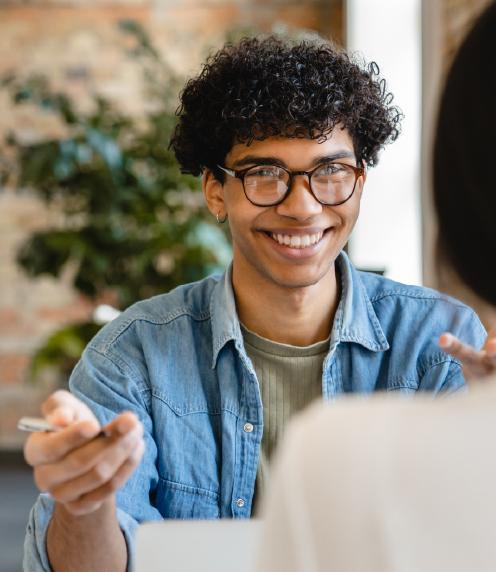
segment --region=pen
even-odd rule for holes
[[[56,432],[61,430],[65,428],[60,426],[54,425],[42,418],[34,417],[23,417],[18,420],[17,427],[20,430],[30,432]],[[109,436],[110,432],[104,429],[102,429],[95,437],[104,436]]]
[[[49,432],[56,432],[62,428],[52,424],[42,418],[32,417],[23,417],[18,421],[17,428],[23,431],[34,432],[40,431]]]

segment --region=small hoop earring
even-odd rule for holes
[[[220,210],[216,215],[216,220],[218,224],[221,224],[225,223],[228,217],[227,218],[227,213],[223,219],[220,219],[219,214],[220,216]]]

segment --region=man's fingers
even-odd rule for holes
[[[469,366],[463,366],[463,370],[464,376],[467,381],[477,380],[485,377],[493,371],[493,366],[488,366],[483,362]]]
[[[484,347],[487,357],[491,358],[492,360],[496,360],[496,337],[493,336],[491,337],[488,336]]]
[[[24,447],[24,453],[27,463],[33,466],[54,463],[60,460],[73,450],[81,447],[96,437],[102,429],[94,417],[91,419],[75,423],[60,431],[52,433],[41,432],[30,435]],[[117,417],[104,428],[105,433],[110,434],[123,435],[138,427],[143,428],[134,413],[124,412]]]
[[[46,420],[50,423],[54,425],[58,426],[62,428],[67,426],[77,421],[78,419],[78,414],[76,410],[66,405],[57,406],[57,407],[45,415]]]
[[[68,392],[58,391],[51,395],[42,406],[42,411],[48,421],[61,427],[57,432],[35,432],[27,439],[24,450],[26,461],[35,468],[34,473],[35,481],[39,489],[48,492],[74,514],[86,514],[95,510],[124,483],[139,462],[144,451],[143,427],[135,414],[128,412],[120,414],[102,429],[97,419],[85,404]]]
[[[26,443],[24,449],[24,455],[27,463],[32,466],[53,463],[63,458],[71,451],[83,445],[97,436],[100,431],[100,426],[96,420],[89,420],[76,423],[60,431],[52,433],[39,432],[31,434]]]
[[[470,379],[487,376],[495,371],[496,367],[496,338],[492,337],[487,339],[484,348],[480,351],[462,342],[452,334],[446,333],[439,338],[439,345],[444,351],[457,359],[462,363],[464,372],[466,379]]]
[[[445,333],[439,337],[439,346],[447,353],[458,359],[463,363],[467,365],[477,364],[481,358],[481,353],[470,346],[465,344],[451,334]]]
[[[51,466],[42,466],[38,468],[36,476],[38,485],[47,489],[55,499],[61,502],[66,502],[74,500],[111,480],[118,469],[132,454],[142,440],[142,430],[140,426],[133,431],[121,437],[103,437],[90,443],[82,450],[72,453],[61,462]]]
[[[68,391],[62,390],[58,390],[50,395],[41,406],[42,413],[48,421],[56,425],[63,427],[67,426],[78,421],[89,420],[96,420],[90,409],[81,401]]]
[[[106,425],[103,429],[106,434],[112,435],[114,434],[119,435],[123,435],[129,432],[135,430],[139,425],[141,428],[141,424],[135,414],[131,412],[124,412],[119,415]]]
[[[135,447],[133,452],[108,481],[102,485],[88,493],[84,494],[77,499],[66,504],[67,509],[76,514],[84,514],[93,510],[95,506],[98,506],[123,486],[137,466],[141,460],[145,447],[143,440]]]

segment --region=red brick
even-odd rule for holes
[[[0,309],[0,338],[5,337],[31,336],[35,334],[37,330],[36,325],[33,320],[25,321],[21,312],[15,309],[5,308]]]
[[[9,325],[13,325],[18,323],[21,321],[21,317],[19,313],[16,309],[8,308],[2,308],[0,311],[0,329],[3,324]]]
[[[22,353],[12,353],[8,354],[0,354],[0,385],[9,385],[18,384],[25,381],[28,368],[30,361],[30,356]]]
[[[36,312],[36,319],[55,324],[63,324],[73,322],[85,321],[89,319],[93,311],[93,304],[76,300],[73,304],[58,307],[54,306],[44,307],[39,308]]]

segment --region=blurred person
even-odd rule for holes
[[[435,149],[434,175],[435,193],[434,197],[438,216],[438,259],[452,268],[470,290],[483,301],[490,332],[483,349],[478,350],[460,341],[453,334],[447,334],[441,338],[441,346],[464,364],[465,375],[469,380],[484,377],[496,373],[496,295],[491,282],[489,268],[491,257],[496,250],[496,242],[491,229],[492,218],[495,211],[493,195],[490,191],[494,180],[491,168],[492,139],[496,133],[496,107],[491,90],[496,86],[496,79],[492,72],[495,61],[494,46],[489,29],[495,33],[491,22],[495,8],[491,6],[460,52],[448,82],[439,119]],[[463,111],[467,114],[462,121],[458,114]],[[478,49],[479,59],[474,56]]]
[[[268,462],[289,418],[316,398],[333,399],[344,393],[371,393],[376,391],[450,393],[465,385],[460,363],[440,350],[436,339],[446,330],[474,347],[481,347],[486,333],[474,313],[464,305],[430,290],[400,284],[376,275],[356,271],[343,250],[358,217],[367,168],[376,164],[380,149],[398,136],[400,115],[374,65],[363,67],[325,41],[291,43],[271,36],[226,46],[208,60],[200,74],[189,81],[182,93],[178,124],[171,143],[183,172],[201,176],[207,206],[220,224],[228,220],[233,242],[233,264],[222,277],[212,277],[134,305],[100,331],[86,349],[70,380],[71,393],[57,392],[43,405],[44,416],[62,428],[54,434],[33,433],[25,445],[25,456],[43,493],[32,511],[26,538],[25,567],[29,570],[123,570],[133,558],[133,532],[139,522],[156,519],[250,518],[268,480]]]
[[[463,362],[470,376],[486,376],[464,393],[445,400],[418,399],[406,401],[380,397],[366,401],[353,397],[333,406],[319,405],[298,417],[290,427],[273,475],[266,508],[267,521],[259,567],[260,571],[351,572],[440,572],[491,572],[496,568],[496,497],[493,490],[496,479],[496,458],[492,451],[496,429],[496,378],[494,374],[494,336],[489,336],[483,349],[478,351],[446,333],[440,343]],[[449,73],[440,107],[434,151],[434,197],[439,226],[438,259],[441,265],[449,265],[474,293],[493,308],[487,322],[496,324],[496,294],[491,265],[496,253],[494,222],[496,214],[496,191],[492,166],[496,127],[496,3],[491,4],[462,44]]]

